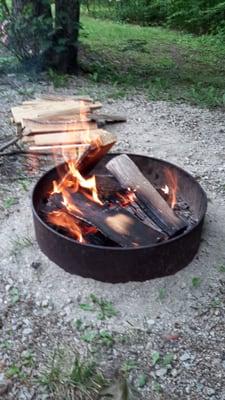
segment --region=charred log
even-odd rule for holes
[[[145,214],[149,216],[154,222],[158,226],[167,234],[172,237],[183,231],[187,226],[186,222],[176,216],[174,212],[163,198],[153,186],[145,177],[134,163],[128,156],[123,154],[112,159],[106,166],[113,176],[118,180],[122,187],[126,189],[129,188],[135,192],[138,204]]]
[[[148,245],[150,243],[156,243],[164,239],[164,235],[145,225],[141,222],[124,208],[118,205],[116,205],[109,207],[108,204],[103,206],[88,200],[82,193],[71,193],[68,191],[64,191],[64,195],[70,205],[67,209],[68,212],[79,220],[97,228],[104,236],[122,247],[135,247]],[[51,198],[51,204],[56,202],[56,206],[62,203],[59,200],[59,196],[58,194],[55,201],[54,194]]]

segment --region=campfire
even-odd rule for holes
[[[164,161],[142,156],[123,154],[107,154],[116,141],[115,135],[102,129],[98,129],[89,121],[85,130],[85,124],[82,131],[76,130],[65,131],[58,133],[47,132],[38,136],[36,132],[25,136],[25,141],[29,143],[32,149],[40,151],[48,149],[57,154],[63,154],[64,162],[48,172],[38,181],[33,194],[33,213],[37,240],[44,253],[52,260],[69,272],[112,282],[124,282],[130,280],[143,280],[172,273],[189,263],[196,253],[200,242],[201,231],[206,208],[206,196],[199,184],[188,174],[179,168]],[[81,117],[79,122],[86,123]],[[45,129],[49,129],[48,123]]]
[[[178,212],[179,204],[176,199],[176,179],[172,176],[164,187],[156,188],[144,176],[132,160],[125,154],[113,158],[104,168],[111,174],[84,176],[79,171],[79,162],[69,159],[66,164],[67,172],[57,180],[53,180],[51,192],[47,196],[46,201],[42,210],[44,220],[54,228],[82,243],[97,244],[109,246],[134,247],[147,245],[160,242],[184,232],[193,222],[191,215],[191,210],[188,206],[190,213],[186,215],[182,215],[174,210],[175,205]],[[81,159],[85,162],[87,155]]]

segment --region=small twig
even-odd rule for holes
[[[14,138],[4,144],[0,147],[0,152],[4,151],[5,149],[12,145],[16,143],[20,140],[20,137],[15,137],[17,138]]]

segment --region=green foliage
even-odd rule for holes
[[[87,0],[83,2],[88,7],[84,7],[84,10],[93,16],[103,18],[108,18],[120,21],[135,23],[142,25],[156,25],[163,24],[175,28],[198,34],[211,32],[216,33],[220,30],[225,30],[225,1],[217,0],[119,0],[95,0],[93,3]]]
[[[113,306],[111,302],[101,298],[96,297],[93,293],[90,296],[90,303],[82,303],[80,304],[80,308],[85,311],[97,311],[98,313],[97,318],[101,320],[104,320],[108,318],[112,318],[112,317],[117,315],[117,312]]]
[[[28,247],[33,246],[33,242],[32,239],[26,236],[22,237],[21,236],[17,236],[10,242],[12,243],[12,247],[11,254],[15,256],[16,254],[21,252],[24,249]]]
[[[157,364],[159,362],[160,358],[160,353],[157,351],[153,353],[152,356],[152,364],[153,366]]]
[[[21,0],[17,2],[13,2],[5,0],[0,0],[0,41],[19,61],[22,66],[33,72],[38,72],[44,69],[51,67],[62,72],[75,72],[77,69],[77,46],[78,32],[80,27],[79,20],[79,10],[80,6],[79,1],[71,3],[71,8],[62,2],[55,8],[52,0]],[[64,86],[64,78],[53,77],[57,87]]]
[[[219,271],[220,272],[225,273],[225,265],[221,265],[218,267]]]
[[[193,288],[197,288],[201,285],[201,281],[202,281],[200,277],[193,277],[192,280],[192,284]]]
[[[139,388],[143,388],[145,385],[146,387],[147,381],[148,380],[146,375],[145,374],[141,374],[138,379],[138,386]]]
[[[68,75],[63,74],[56,71],[50,68],[49,68],[48,72],[48,76],[49,80],[53,83],[54,88],[58,88],[67,87],[68,85],[69,78]]]
[[[7,379],[8,378],[17,378],[21,380],[25,380],[27,376],[22,370],[22,367],[18,365],[14,364],[12,364],[8,369],[6,372]]]
[[[18,203],[18,199],[15,197],[11,196],[7,198],[6,199],[3,204],[4,208],[7,209],[8,209],[14,205],[16,205]]]
[[[91,360],[85,359],[81,359],[78,354],[69,353],[59,348],[53,355],[48,366],[44,369],[39,377],[40,382],[51,394],[53,398],[58,400],[65,399],[75,399],[83,400],[95,398],[98,393],[103,389],[107,382],[99,370],[97,370],[95,363]]]
[[[128,360],[124,362],[121,368],[121,371],[126,375],[131,371],[136,368],[137,368],[137,362],[133,360]]]
[[[82,47],[86,50],[82,53],[80,61],[83,69],[89,72],[91,81],[112,83],[110,97],[115,98],[122,97],[128,92],[139,90],[152,100],[161,100],[181,102],[187,102],[199,106],[214,107],[219,106],[224,108],[225,102],[225,66],[224,62],[225,52],[224,40],[216,36],[195,36],[157,27],[143,27],[109,21],[96,20],[86,16],[81,19],[87,36],[81,32]]]
[[[164,288],[159,288],[158,295],[158,299],[162,301],[165,299],[166,295],[166,289]]]
[[[20,294],[18,288],[14,287],[12,289],[11,287],[9,294],[10,294],[10,298],[11,302],[13,305],[19,302],[20,298]]]
[[[17,59],[29,68],[35,65],[36,69],[41,64],[43,55],[50,46],[51,44],[51,36],[53,32],[52,19],[42,15],[40,16],[34,15],[33,6],[30,4],[25,5],[21,11],[15,15],[13,10],[6,11],[4,8],[1,8],[2,22],[0,29],[0,35],[2,43],[6,46]]]

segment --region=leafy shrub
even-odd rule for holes
[[[29,5],[23,8],[22,12],[16,15],[12,12],[8,12],[4,9],[1,9],[1,16],[2,22],[0,26],[0,37],[2,44],[8,48],[17,58],[20,61],[31,66],[34,63],[41,62],[42,56],[49,47],[51,43],[51,37],[53,28],[51,19],[43,16],[33,16],[32,7]]]
[[[217,0],[97,0],[93,1],[87,0],[82,1],[91,15],[103,18],[109,18],[132,23],[137,23],[141,25],[150,25],[163,24],[170,27],[187,31],[195,34],[225,32],[225,1]]]

